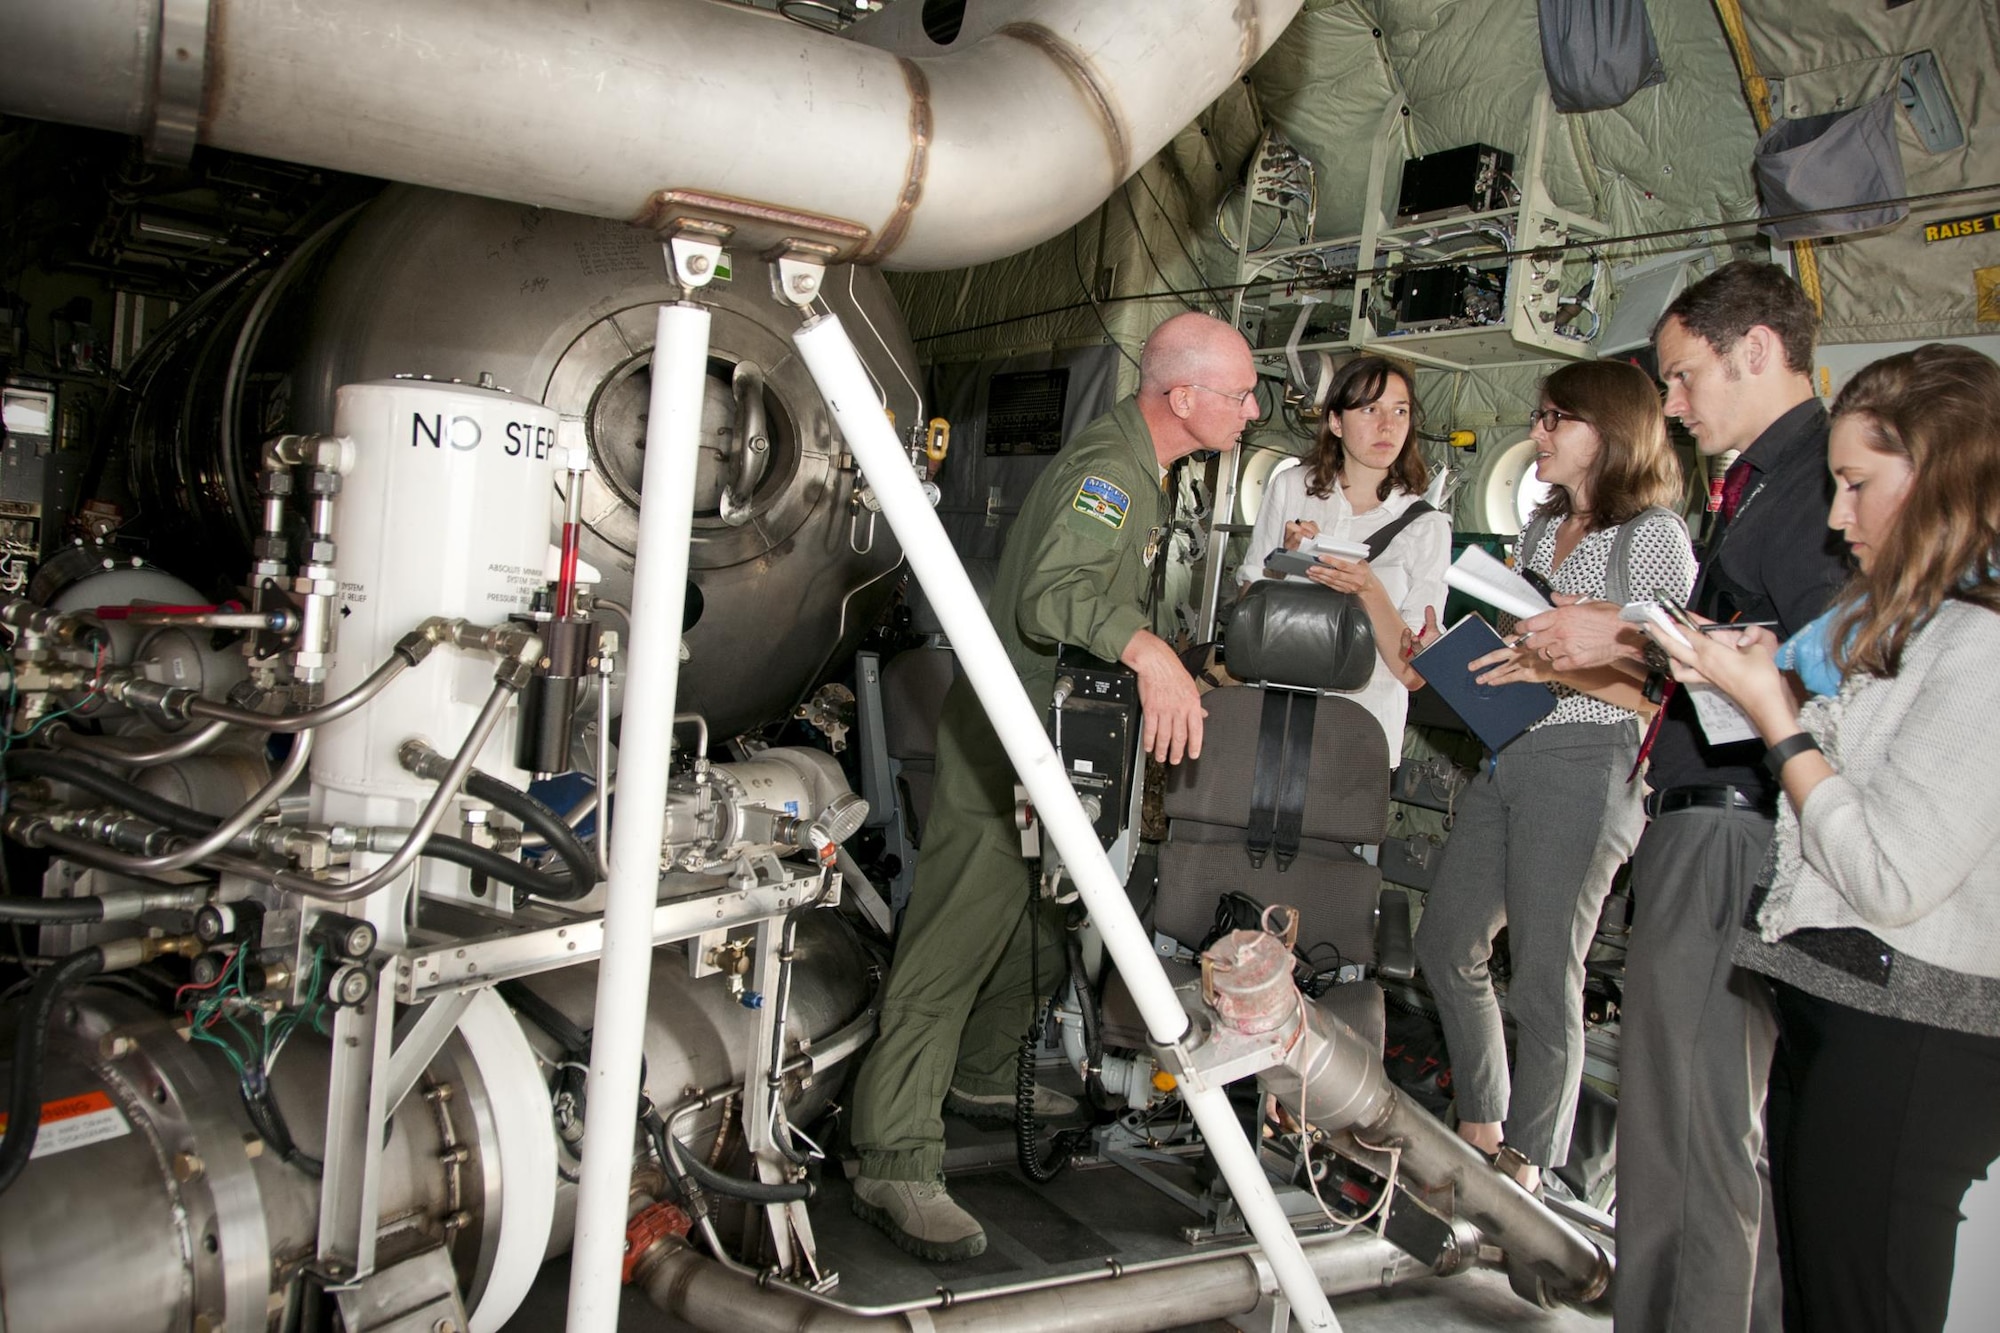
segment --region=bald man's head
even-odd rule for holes
[[[1223,321],[1195,311],[1175,315],[1158,326],[1145,343],[1140,359],[1141,392],[1163,392],[1179,384],[1207,382],[1222,370],[1234,368],[1248,353],[1248,345],[1235,329]]]
[[[1259,415],[1256,366],[1247,341],[1227,323],[1200,313],[1190,312],[1172,317],[1155,329],[1142,351],[1138,407],[1149,429],[1161,467],[1194,452],[1234,449],[1245,427]]]

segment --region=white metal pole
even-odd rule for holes
[[[618,786],[588,1079],[584,1153],[581,1165],[567,1322],[569,1333],[608,1333],[616,1328],[652,950],[652,915],[657,904],[668,776],[711,317],[704,306],[682,303],[660,307],[651,370],[651,396],[636,555]]]
[[[1043,726],[910,466],[858,356],[836,316],[812,318],[792,337],[886,516],[1037,812],[1046,834],[1057,846],[1156,1044],[1171,1047],[1185,1035],[1189,1020],[1063,769]],[[1183,1088],[1182,1093],[1257,1241],[1263,1249],[1297,1321],[1308,1330],[1338,1330],[1338,1324],[1221,1087]]]

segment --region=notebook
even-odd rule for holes
[[[1478,615],[1467,615],[1409,662],[1476,737],[1491,751],[1496,752],[1555,709],[1558,700],[1548,685],[1532,682],[1516,682],[1500,685],[1481,685],[1466,668],[1469,662],[1506,647],[1499,635]]]

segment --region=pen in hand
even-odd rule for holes
[[[1745,630],[1761,628],[1775,630],[1779,627],[1775,620],[1756,620],[1754,621],[1741,621],[1705,623],[1694,626],[1698,631],[1704,633],[1713,633],[1725,631]]]

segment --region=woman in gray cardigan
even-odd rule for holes
[[[1683,679],[1708,679],[1735,698],[1761,733],[1786,794],[1772,855],[1735,958],[1771,981],[1780,1015],[1781,1046],[1773,1072],[1768,1127],[1788,1330],[1940,1330],[1946,1318],[1960,1200],[2000,1153],[2000,700],[1992,684],[2000,659],[2000,365],[1965,348],[1933,344],[1865,367],[1835,401],[1828,462],[1838,484],[1828,522],[1847,538],[1860,570],[1828,614],[1781,647],[1764,630],[1673,636],[1654,630]]]

